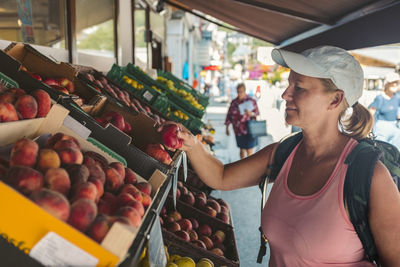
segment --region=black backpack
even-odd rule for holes
[[[382,161],[389,171],[400,192],[400,152],[396,147],[386,142],[380,141],[369,137],[361,140],[359,142],[350,154],[346,157],[345,164],[348,164],[343,194],[344,201],[347,205],[349,213],[350,219],[363,245],[368,260],[380,267],[379,257],[369,225],[368,216],[370,187],[374,169],[378,160]],[[260,184],[260,188],[263,192],[266,179],[272,181],[276,178],[284,163],[303,136],[301,131],[283,140],[278,146],[275,153],[273,166],[269,166],[270,172],[269,176],[261,180]],[[266,251],[266,242],[262,235],[260,249],[257,262],[261,263]],[[262,234],[261,226],[260,230]]]

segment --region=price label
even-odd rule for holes
[[[143,98],[146,99],[149,103],[153,98],[154,97],[153,94],[148,91],[146,91],[145,93],[144,91]]]

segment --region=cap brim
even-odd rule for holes
[[[278,64],[284,67],[289,68],[295,72],[303,75],[318,78],[330,78],[321,67],[317,65],[312,61],[304,56],[304,55],[280,49],[273,49],[271,53],[272,59]]]

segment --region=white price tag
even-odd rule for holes
[[[53,232],[49,232],[33,247],[29,254],[33,258],[40,262],[42,264],[46,266],[54,266],[65,267],[69,266],[90,267],[95,267],[98,263],[98,259],[94,257],[75,245]]]
[[[147,91],[143,94],[143,98],[147,99],[146,100],[150,102],[152,100],[153,96],[153,94],[152,94],[148,91]]]

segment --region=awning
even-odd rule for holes
[[[293,0],[165,0],[165,2],[182,9],[195,13],[199,11],[225,22],[237,28],[239,31],[293,51],[300,51],[310,47],[327,44],[338,46],[348,50],[394,43],[400,43],[400,35],[398,31],[400,24],[400,1],[396,0],[311,0],[304,1]]]

